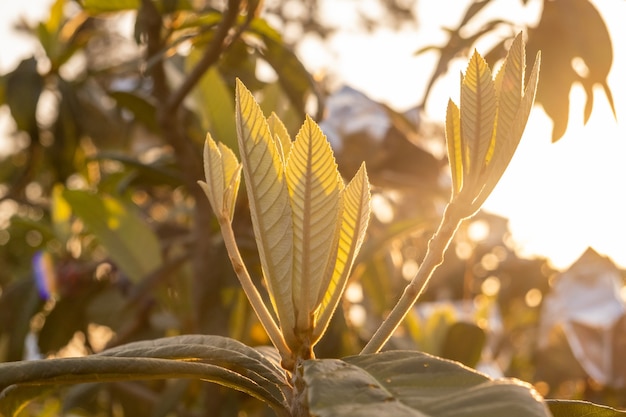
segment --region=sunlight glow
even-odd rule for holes
[[[521,257],[547,256],[555,268],[566,269],[590,246],[600,253],[611,257],[618,265],[626,267],[626,199],[622,197],[626,170],[623,159],[626,154],[626,128],[617,124],[602,91],[595,90],[594,110],[586,126],[582,120],[584,105],[582,87],[575,87],[571,93],[570,126],[564,137],[556,144],[551,143],[551,122],[539,106],[532,111],[524,137],[506,173],[484,206],[484,210],[508,218],[516,250]],[[381,30],[359,40],[354,33],[338,34],[331,41],[336,60],[321,62],[303,55],[304,60],[318,66],[332,66],[346,83],[401,111],[415,105],[421,98],[422,90],[437,58],[436,53],[414,56],[412,52],[426,45],[446,42],[440,26],[454,26],[459,17],[453,11],[463,12],[463,8],[442,8],[438,2],[420,2],[420,34],[427,33],[428,38],[411,33],[392,34]],[[613,92],[618,121],[624,117],[626,83],[623,76],[626,72],[626,50],[619,45],[626,36],[626,29],[621,21],[626,12],[626,2],[594,1],[605,20],[613,38],[614,60],[608,82]],[[458,94],[458,75],[465,65],[452,63],[447,76],[436,83],[427,105],[428,117],[443,122],[447,99]],[[520,12],[520,18],[530,24],[537,15],[540,2],[529,2],[529,7]],[[577,71],[584,73],[587,68],[574,61]],[[493,2],[503,7],[511,7],[511,2]],[[486,40],[478,49],[490,46]],[[496,6],[491,13],[499,13]]]

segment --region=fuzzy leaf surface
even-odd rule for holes
[[[226,216],[231,222],[234,214],[234,208],[239,188],[241,175],[241,166],[235,156],[231,149],[221,143],[216,144],[208,134],[204,149],[204,167],[206,182],[199,181],[198,183],[205,193],[215,214],[219,217]]]
[[[497,105],[494,82],[492,78],[492,73],[484,59],[475,51],[470,59],[467,70],[462,82],[461,88],[460,109],[461,137],[469,158],[469,166],[465,166],[465,179],[469,172],[473,172],[473,178],[479,173],[483,166],[485,157],[489,148],[491,141]]]
[[[221,153],[216,143],[212,138],[210,134],[207,134],[204,149],[204,168],[206,183],[198,182],[203,189],[210,203],[213,212],[218,216],[222,214],[223,202],[223,198],[225,187],[225,180]]]
[[[485,178],[485,184],[480,194],[476,199],[474,203],[476,209],[480,206],[493,190],[502,176],[509,164],[519,144],[535,100],[535,96],[539,78],[539,73],[541,62],[541,54],[538,52],[530,76],[523,95],[519,103],[517,110],[506,135],[497,138],[497,142],[494,149],[494,153],[488,171],[489,175]],[[498,129],[504,129],[501,121],[498,121]],[[522,70],[522,79],[525,76]]]
[[[329,142],[315,122],[308,115],[296,138],[288,158],[286,169],[286,178],[290,196],[293,220],[293,294],[298,326],[301,330],[310,328],[322,281],[339,227],[340,192],[343,186]]]
[[[451,175],[453,186],[453,195],[456,195],[460,192],[463,185],[463,175],[464,171],[463,166],[463,146],[461,140],[460,117],[460,113],[459,109],[453,101],[449,99],[446,114],[446,138],[449,164],[451,169]]]
[[[268,125],[271,133],[274,138],[280,143],[282,151],[283,159],[284,163],[289,154],[291,149],[292,143],[290,136],[285,126],[276,113],[272,112],[268,118]]]

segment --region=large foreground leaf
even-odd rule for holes
[[[551,416],[546,406],[528,384],[512,379],[494,380],[458,363],[418,352],[392,351],[376,354],[355,356],[339,360],[311,360],[304,363],[304,379],[307,386],[308,403],[311,414],[319,417],[334,416],[368,417],[391,416],[484,417],[497,416],[518,417]]]
[[[46,385],[176,378],[192,378],[220,384],[246,393],[267,403],[280,415],[284,413],[287,406],[284,394],[288,388],[282,372],[273,362],[265,358],[260,352],[232,339],[216,336],[191,335],[132,343],[92,356],[80,358],[68,358],[7,363],[0,365],[0,416],[13,416],[30,400],[45,391]]]

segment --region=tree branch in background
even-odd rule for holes
[[[173,91],[168,84],[163,61],[159,59],[148,69],[154,83],[153,96],[157,105],[157,121],[166,142],[172,146],[188,192],[195,199],[194,214],[194,223],[192,227],[192,238],[195,243],[192,248],[191,258],[193,278],[193,316],[188,331],[217,334],[226,334],[226,322],[220,319],[223,315],[223,311],[217,311],[221,308],[220,289],[223,284],[221,278],[212,275],[215,254],[211,242],[207,237],[213,218],[207,199],[196,181],[203,176],[202,153],[185,131],[185,112],[181,105],[184,99],[210,67],[215,64],[227,45],[231,44],[234,38],[228,36],[236,22],[241,0],[229,0],[228,7],[211,43],[207,47],[200,61],[178,88]],[[145,59],[149,62],[160,54],[164,47],[162,31],[163,27],[162,17],[151,0],[142,0],[140,13],[147,45]]]
[[[163,109],[166,114],[176,111],[184,99],[191,91],[208,69],[215,64],[221,55],[241,34],[241,30],[236,31],[231,37],[228,36],[231,30],[235,25],[239,12],[239,8],[241,0],[229,0],[227,9],[223,15],[223,18],[217,28],[213,39],[206,49],[200,60],[188,75],[178,89],[171,94]]]

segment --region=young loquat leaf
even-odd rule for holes
[[[299,345],[293,333],[295,326],[295,318],[292,294],[293,232],[291,221],[284,221],[292,217],[288,190],[284,174],[284,167],[280,152],[259,106],[250,92],[238,79],[236,85],[236,124],[240,151],[255,238],[260,257],[264,278],[286,342],[291,347]]]
[[[283,163],[285,163],[286,159],[289,154],[292,144],[292,142],[288,132],[284,124],[274,112],[272,112],[267,120],[270,131],[276,142],[280,143],[281,150]]]
[[[331,268],[325,272],[325,277],[320,289],[320,306],[315,313],[316,317],[313,334],[315,342],[323,335],[338,304],[345,289],[353,264],[362,244],[369,221],[370,213],[370,186],[365,166],[363,163],[353,178],[342,192],[343,200],[338,244],[334,256],[329,264]]]
[[[466,72],[461,81],[461,103],[459,108],[450,100],[446,117],[446,138],[453,185],[452,198],[463,201],[467,218],[475,213],[487,198],[501,177],[509,163],[519,143],[534,100],[540,64],[540,54],[538,54],[527,86],[524,89],[525,48],[521,32],[514,40],[502,66],[494,81],[491,71],[482,57],[475,51],[471,58]]]
[[[286,167],[286,178],[291,203],[293,224],[293,296],[296,315],[296,326],[301,331],[311,330],[313,323],[313,311],[317,308],[316,304],[324,271],[329,259],[333,242],[336,242],[335,234],[339,232],[340,195],[343,185],[330,145],[325,136],[315,122],[308,115],[290,151]]]
[[[458,108],[455,103],[450,100],[448,102],[446,118],[446,139],[453,186],[453,196],[457,195],[460,192],[463,185],[463,152],[461,139],[460,122],[460,113]]]
[[[206,182],[198,182],[204,191],[216,216],[224,216],[230,221],[232,221],[235,203],[240,183],[241,166],[231,149],[222,144],[217,144],[212,138],[210,134],[207,134],[204,150],[204,166]]]
[[[225,187],[223,199],[223,211],[226,212],[231,223],[234,215],[234,210],[240,184],[242,165],[238,160],[233,151],[221,142],[217,144],[222,156],[222,162],[224,171]]]
[[[540,52],[537,56],[527,85],[524,89],[525,67],[525,47],[520,33],[515,39],[508,53],[504,64],[496,80],[498,96],[498,114],[494,130],[493,149],[486,159],[486,168],[481,180],[484,186],[475,200],[473,204],[476,210],[480,207],[495,187],[509,164],[518,146],[532,107],[535,97],[541,59]]]
[[[496,93],[491,71],[486,62],[475,50],[470,59],[467,70],[462,82],[460,100],[460,113],[461,135],[469,164],[464,171],[466,177],[463,182],[473,183],[481,169],[491,141],[496,113]]]

